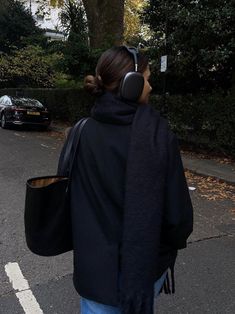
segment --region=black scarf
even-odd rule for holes
[[[128,124],[132,123],[130,144],[128,154],[126,176],[124,207],[124,221],[121,254],[122,257],[120,270],[121,274],[120,295],[120,305],[124,314],[153,314],[154,286],[154,270],[158,261],[158,250],[160,239],[162,220],[164,196],[164,191],[166,178],[167,160],[168,125],[165,119],[161,118],[159,113],[149,105],[123,101],[110,93],[106,93],[99,97],[91,111],[91,116],[95,119],[106,123],[123,124]]]

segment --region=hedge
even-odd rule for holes
[[[9,89],[0,89],[0,96],[4,95],[8,95],[15,96],[17,95],[25,97],[35,98],[41,102],[50,110],[52,114],[52,118],[57,120],[68,121],[73,123],[82,117],[89,115],[89,112],[93,104],[94,99],[90,96],[82,89],[52,89],[41,88],[33,89],[35,88],[16,89],[13,88]]]
[[[227,154],[231,156],[235,156],[235,95],[230,95],[224,96],[220,93],[205,95],[172,95],[167,97],[166,100],[168,110],[167,117],[172,128],[177,134],[180,139],[188,143],[192,143],[198,147],[202,147]],[[73,123],[82,117],[89,116],[90,110],[95,100],[82,89],[24,89],[22,94],[26,97],[36,98],[47,106],[52,113],[53,119],[59,119]],[[159,110],[163,101],[161,96],[152,95],[150,100],[154,107]],[[0,96],[5,94],[12,95],[16,94],[17,89],[1,89]]]
[[[235,156],[235,95],[230,95],[224,96],[218,93],[206,95],[187,95],[183,96],[177,95],[168,96],[166,100],[167,106],[167,117],[172,128],[177,134],[180,139],[188,143],[192,143],[196,146],[227,154],[231,156]],[[162,101],[160,96],[152,96],[152,103],[158,110]]]

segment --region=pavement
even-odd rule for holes
[[[235,185],[235,163],[233,163],[223,164],[216,160],[212,159],[204,159],[188,156],[184,154],[182,154],[182,159],[184,166],[184,168],[193,172],[199,175],[208,176],[214,177],[222,181],[230,184]]]
[[[58,160],[64,138],[63,134],[68,125],[52,126],[53,132],[41,132],[16,129],[10,130],[4,130],[0,128],[0,150],[1,154],[0,167],[0,295],[0,314],[34,314],[38,313],[49,314],[80,314],[80,298],[73,286],[72,280],[73,266],[73,257],[71,252],[52,257],[46,257],[38,256],[29,251],[25,242],[24,227],[24,215],[25,183],[28,178],[52,174],[56,172]],[[179,250],[175,271],[176,285],[176,295],[163,295],[158,298],[155,305],[156,313],[167,314],[235,314],[235,300],[234,296],[235,286],[235,260],[234,256],[235,234],[235,212],[234,199],[229,193],[227,197],[209,199],[200,189],[196,178],[192,183],[196,190],[189,190],[194,209],[194,230],[188,240],[187,249]],[[213,194],[225,185],[213,183],[214,179],[209,181]],[[21,275],[14,269],[7,272],[6,267],[18,265]],[[12,275],[17,279],[18,285],[13,284]],[[40,307],[41,311],[35,310],[36,306]]]
[[[204,159],[196,156],[196,154],[192,156],[184,153],[181,154],[183,163],[185,170],[188,170],[196,174],[204,176],[208,176],[216,178],[221,181],[230,184],[235,185],[235,162],[230,162],[225,164],[220,162],[218,159]],[[51,125],[51,130],[63,133],[65,133],[66,127],[61,125],[57,123]]]

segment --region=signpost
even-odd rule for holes
[[[160,71],[162,72],[166,72],[167,68],[167,55],[163,55],[165,56],[161,56],[161,67]]]
[[[161,110],[163,115],[165,115],[167,111],[166,104],[166,81],[167,69],[168,63],[167,65],[168,57],[167,55],[163,55],[162,57],[161,55],[161,63],[160,72],[164,74],[163,87],[163,101],[162,108]]]

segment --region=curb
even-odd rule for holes
[[[229,165],[219,164],[219,163],[212,160],[190,159],[186,157],[182,156],[183,165],[185,170],[188,170],[196,174],[207,177],[212,177],[222,182],[235,186],[235,165]]]
[[[206,174],[200,171],[201,170],[196,170],[188,168],[189,167],[184,167],[184,170],[189,171],[194,174],[197,175],[207,178],[205,177],[211,177],[222,183],[225,183],[230,185],[235,186],[235,183],[232,181],[227,179],[221,178],[221,177],[210,174]]]

